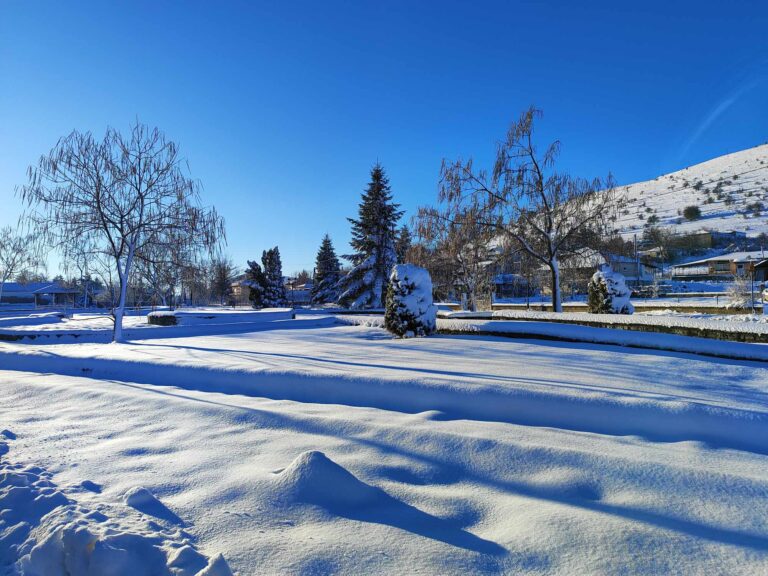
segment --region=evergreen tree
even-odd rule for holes
[[[327,233],[323,239],[317,254],[315,268],[315,276],[311,294],[313,304],[323,304],[336,301],[338,294],[338,286],[340,275],[340,264],[330,237]]]
[[[393,267],[387,292],[386,305],[384,321],[386,329],[399,337],[411,337],[426,336],[435,332],[437,309],[433,302],[432,283],[430,276],[427,270],[411,264],[400,264]]]
[[[407,253],[412,244],[412,237],[408,226],[404,225],[399,231],[396,243],[397,263],[405,263],[406,261]]]
[[[281,259],[278,247],[273,248],[263,252],[262,258],[262,262],[265,278],[263,303],[264,307],[280,307],[285,305],[286,301],[286,294],[283,280]]]
[[[266,279],[261,267],[257,261],[248,261],[248,268],[246,271],[246,284],[249,288],[249,299],[254,308],[260,308],[264,306],[264,295],[266,288]]]
[[[351,245],[356,253],[344,257],[352,262],[354,268],[341,281],[339,303],[350,308],[378,308],[383,307],[389,275],[393,265],[397,263],[396,245],[397,236],[396,225],[403,213],[393,201],[388,179],[380,164],[376,164],[371,171],[371,179],[359,205],[359,214],[357,219],[347,218],[352,225],[352,236]]]

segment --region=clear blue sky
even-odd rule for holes
[[[613,173],[621,184],[646,179],[719,155],[768,141],[768,2],[569,2],[324,2],[81,2],[0,0],[0,225],[14,221],[20,209],[13,188],[25,181],[25,168],[73,128],[102,134],[107,125],[125,129],[134,118],[159,127],[180,143],[194,175],[204,183],[204,200],[215,205],[228,221],[229,253],[240,266],[272,245],[280,245],[286,273],[312,266],[322,234],[330,232],[340,253],[348,251],[348,216],[353,216],[370,168],[379,159],[388,171],[395,196],[411,216],[418,205],[433,202],[441,158],[459,156],[488,160],[510,121],[532,103],[543,109],[542,141],[558,137],[563,143],[562,167],[584,177]]]

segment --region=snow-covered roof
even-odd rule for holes
[[[765,259],[765,251],[752,251],[750,252],[734,252],[711,257],[684,263],[676,265],[676,267],[681,267],[700,266],[712,262],[745,262]]]
[[[32,282],[28,283],[8,282],[3,284],[3,292],[6,293],[48,294],[59,293],[77,293],[80,292],[76,289],[63,288],[59,283],[43,282]]]

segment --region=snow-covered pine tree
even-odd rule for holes
[[[397,263],[396,244],[397,235],[396,226],[403,212],[399,210],[399,204],[394,203],[388,179],[381,165],[377,163],[371,171],[371,180],[362,196],[357,219],[349,218],[352,228],[352,236],[351,245],[356,253],[344,257],[352,262],[353,268],[348,275],[341,279],[339,304],[351,308],[383,308],[389,275],[393,265]]]
[[[286,294],[283,280],[281,259],[278,247],[264,251],[262,257],[262,264],[264,269],[265,283],[263,302],[264,307],[280,307],[285,305],[286,301]]]
[[[433,302],[432,283],[429,273],[426,269],[410,264],[398,264],[393,267],[387,293],[385,315],[384,319],[387,330],[402,338],[425,336],[432,334],[436,329],[436,319],[437,309]]]
[[[407,225],[404,225],[399,231],[396,243],[396,250],[398,263],[405,263],[406,261],[407,253],[412,243],[412,235]]]
[[[312,304],[322,304],[335,302],[338,297],[338,284],[340,276],[340,264],[330,237],[327,233],[322,241],[316,257],[315,275],[311,293]]]
[[[260,308],[264,306],[264,298],[266,279],[259,263],[255,261],[247,261],[248,267],[246,271],[246,278],[244,284],[249,287],[249,300],[254,308]]]
[[[591,313],[610,314],[633,314],[634,308],[630,301],[631,292],[627,286],[623,275],[615,272],[608,266],[602,266],[592,277],[588,285],[588,305]]]

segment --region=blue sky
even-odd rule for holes
[[[411,216],[418,205],[434,202],[440,159],[471,156],[487,162],[510,121],[532,103],[545,111],[539,133],[542,143],[558,137],[563,145],[561,167],[581,176],[613,174],[621,184],[646,179],[713,157],[768,141],[768,3],[764,2],[417,2],[56,2],[1,0],[0,13],[0,225],[14,221],[20,210],[13,188],[25,182],[25,168],[73,128],[102,134],[107,124],[124,129],[136,118],[159,127],[180,144],[194,176],[204,183],[204,201],[215,205],[228,221],[228,252],[240,266],[274,244],[280,246],[286,273],[311,266],[322,235],[330,232],[340,253],[348,251],[348,216],[354,216],[371,167],[378,159],[388,171],[395,196]]]

